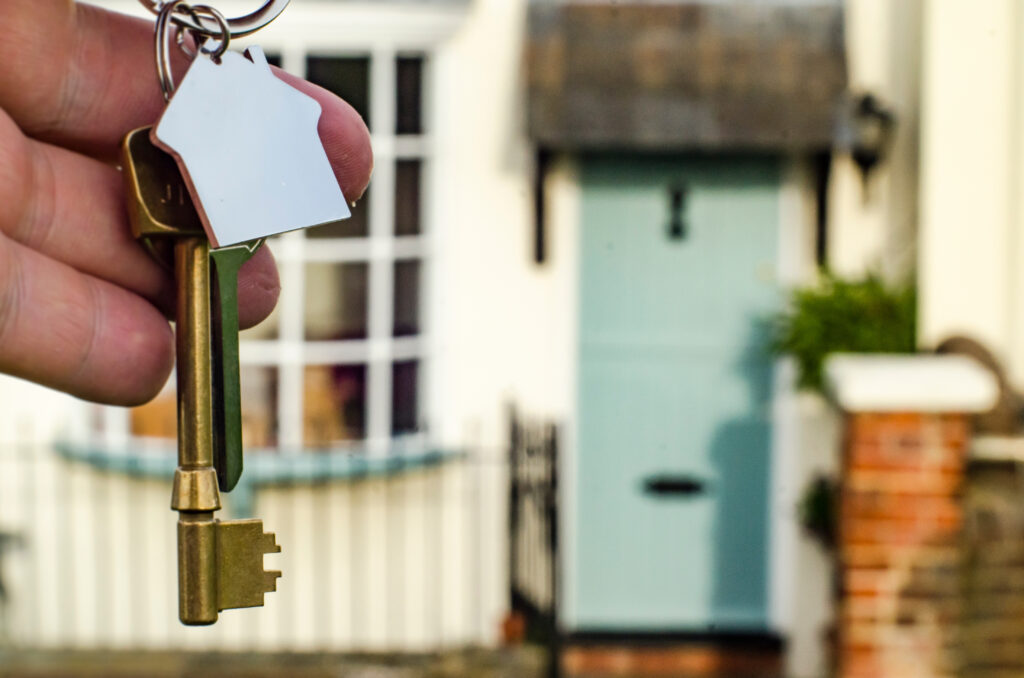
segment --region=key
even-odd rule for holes
[[[214,273],[212,331],[214,346],[213,355],[214,463],[221,491],[230,491],[236,485],[242,470],[241,413],[238,356],[237,279],[241,265],[250,258],[263,243],[262,239],[255,243],[223,248],[211,252]],[[128,195],[140,195],[139,187],[163,186],[163,193],[147,201],[133,200],[130,207],[133,234],[140,239],[151,253],[168,268],[173,268],[173,252],[169,251],[170,235],[186,232],[198,236],[204,233],[203,226],[194,208],[177,168],[166,154],[136,132],[128,135],[132,165],[127,165]]]
[[[261,520],[219,521],[214,513],[221,508],[218,477],[229,478],[228,468],[216,469],[216,457],[227,458],[227,448],[217,443],[215,410],[221,407],[225,421],[232,413],[223,389],[233,387],[237,404],[237,300],[233,299],[237,284],[237,272],[246,255],[237,253],[225,255],[220,268],[221,317],[211,324],[212,293],[210,245],[174,159],[151,144],[149,127],[129,132],[122,146],[122,162],[132,233],[160,256],[172,252],[177,291],[176,326],[178,421],[178,466],[174,478],[171,507],[179,513],[177,532],[179,588],[179,618],[187,625],[213,624],[224,609],[264,605],[264,595],[275,590],[280,572],[263,570],[263,554],[281,551],[272,533],[264,533]],[[221,374],[221,393],[215,393],[214,356],[219,355],[220,368],[230,364],[231,354],[226,361],[222,345],[212,347],[213,324],[220,324],[220,335],[232,334],[235,381],[228,385]],[[239,437],[239,463],[232,473],[241,473]]]
[[[241,476],[243,464],[239,361],[237,287],[240,268],[265,242],[261,239],[254,244],[246,244],[212,250],[210,254],[213,267],[212,321],[213,361],[214,422],[215,450],[214,466],[217,472],[220,490],[228,492],[233,489]]]

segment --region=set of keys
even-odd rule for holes
[[[270,235],[345,219],[350,213],[318,137],[319,104],[274,76],[259,48],[250,48],[245,56],[227,49],[231,38],[255,31],[280,14],[289,0],[270,0],[252,15],[227,21],[215,8],[179,1],[140,0],[155,13],[158,76],[169,104],[156,125],[131,131],[122,143],[122,164],[132,232],[160,261],[173,268],[177,290],[175,321],[177,363],[178,464],[173,483],[171,508],[177,512],[179,619],[187,625],[213,624],[222,610],[263,605],[265,593],[274,592],[280,572],[264,570],[263,555],[281,551],[273,534],[264,532],[261,519],[219,521],[220,494],[234,488],[243,470],[239,365],[237,284],[240,269]],[[175,88],[170,66],[171,37],[184,49],[190,36],[196,45],[193,61],[179,88]],[[247,147],[242,162],[231,162]]]

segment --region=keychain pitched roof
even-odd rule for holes
[[[246,57],[231,51],[224,52],[218,64],[204,54],[196,57],[152,133],[153,142],[174,156],[186,180],[212,246],[223,247],[302,228],[321,225],[350,217],[350,212],[316,130],[322,108],[316,101],[274,76],[260,47],[249,47]]]

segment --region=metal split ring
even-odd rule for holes
[[[177,17],[186,16],[195,21],[208,17],[215,22],[219,30],[215,33],[205,29],[193,33],[197,49],[217,62],[228,48],[231,37],[231,33],[228,20],[217,10],[207,5],[191,5],[185,0],[171,0],[159,8],[155,28],[155,44],[156,64],[159,82],[165,100],[169,101],[175,89],[171,59],[171,24]],[[185,32],[193,32],[186,25],[178,24],[174,31],[176,44],[191,57],[195,55],[187,46],[185,39]],[[211,39],[216,40],[216,47],[208,48],[205,44]]]
[[[217,23],[219,30],[217,34],[201,33],[195,33],[197,46],[200,52],[209,56],[218,63],[221,56],[227,51],[231,38],[230,28],[227,20],[222,13],[208,5],[201,4],[190,6],[189,15],[195,17],[211,16]],[[188,28],[179,26],[178,34],[183,36],[185,32],[193,32]],[[208,49],[205,44],[212,38],[216,43],[215,47]],[[183,42],[183,38],[179,44]]]
[[[178,6],[184,11],[188,12],[191,17],[198,20],[201,11],[205,12],[216,20],[223,31],[213,36],[202,33],[197,33],[180,25],[175,25],[175,39],[178,46],[189,58],[194,58],[197,54],[202,53],[212,57],[215,61],[219,61],[219,57],[226,51],[227,44],[222,40],[222,36],[229,35],[226,20],[220,12],[206,5],[200,5],[190,6],[186,4]],[[212,37],[216,37],[217,47],[210,49],[205,48],[205,43]],[[197,49],[193,49],[187,41],[185,36],[191,36],[195,42]]]
[[[280,15],[289,4],[290,0],[266,0],[261,8],[247,15],[226,20],[229,37],[234,38],[250,34],[264,27]],[[223,35],[217,20],[212,15],[206,16],[201,15],[197,16],[189,12],[175,14],[170,19],[175,25],[191,31],[195,34],[202,34],[210,36]],[[151,12],[159,17],[166,6],[179,4],[174,0],[139,0],[142,5]]]

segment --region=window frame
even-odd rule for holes
[[[274,238],[273,246],[281,275],[282,295],[277,339],[241,339],[241,366],[264,366],[278,369],[277,418],[277,449],[284,452],[307,449],[303,436],[305,409],[304,367],[311,365],[365,364],[366,368],[364,439],[336,445],[376,456],[413,451],[426,447],[426,423],[422,406],[429,340],[425,315],[428,239],[431,230],[424,204],[420,204],[420,234],[395,236],[394,210],[396,165],[399,160],[413,159],[421,161],[421,201],[425,198],[426,175],[430,170],[431,149],[426,107],[431,59],[423,50],[399,50],[375,45],[366,50],[322,48],[294,45],[281,51],[283,69],[305,78],[307,57],[338,58],[369,57],[369,124],[374,155],[374,171],[369,205],[367,237],[310,240],[302,230]],[[367,338],[332,341],[305,340],[306,263],[337,263],[364,262],[368,264]],[[397,58],[417,55],[423,59],[421,85],[424,126],[419,135],[397,135]],[[394,265],[410,258],[420,261],[419,334],[412,336],[393,337],[394,289]],[[416,400],[420,431],[395,436],[392,432],[393,365],[412,360],[420,363]],[[274,51],[273,45],[263,47],[268,52]]]

